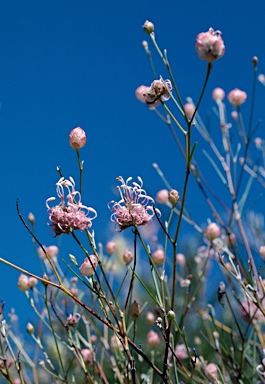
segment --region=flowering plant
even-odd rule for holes
[[[66,179],[58,168],[60,178],[55,187],[60,203],[52,206],[53,197],[47,199],[48,223],[56,237],[67,235],[77,244],[80,255],[69,254],[69,262],[63,259],[56,245],[44,246],[34,232],[35,216],[29,213],[27,224],[17,207],[19,217],[33,239],[44,274],[37,275],[2,258],[0,261],[19,270],[18,288],[25,294],[31,308],[35,313],[35,324],[29,323],[26,329],[36,347],[36,358],[22,344],[20,335],[13,332],[14,312],[10,314],[11,321],[7,322],[2,305],[0,329],[0,374],[9,383],[39,383],[52,381],[61,383],[195,383],[265,383],[264,305],[265,291],[264,277],[260,266],[265,256],[265,233],[262,219],[253,212],[247,214],[245,208],[252,182],[256,181],[264,188],[265,164],[259,165],[250,154],[250,144],[256,131],[251,117],[248,132],[245,129],[241,107],[247,100],[247,93],[236,88],[228,94],[228,99],[234,109],[231,114],[235,128],[227,120],[224,89],[217,87],[212,93],[221,133],[221,142],[214,142],[198,112],[215,61],[224,55],[225,47],[221,32],[210,29],[197,35],[195,46],[199,58],[207,62],[207,71],[203,87],[196,103],[190,97],[184,104],[172,73],[166,54],[162,53],[156,41],[153,22],[146,21],[143,26],[166,68],[169,79],[157,78],[148,86],[137,87],[136,96],[168,126],[184,160],[185,176],[174,181],[176,189],[172,187],[157,163],[153,166],[166,186],[156,193],[156,200],[143,188],[143,179],[117,177],[119,197],[109,203],[110,219],[116,230],[116,235],[107,239],[105,249],[99,241],[101,235],[92,230],[92,222],[97,216],[96,209],[83,205],[83,175],[84,163],[80,158],[80,151],[86,144],[86,133],[80,126],[72,130],[69,136],[70,146],[76,151],[79,171],[79,186],[77,190],[73,178]],[[196,129],[212,153],[204,152],[222,186],[213,188],[203,175],[203,168],[196,158],[196,145],[192,140],[191,132]],[[188,190],[192,176],[210,209],[210,217],[203,218],[204,224],[198,224],[189,211]],[[193,236],[185,250],[180,246],[181,230],[185,220],[200,236]],[[213,265],[221,276],[215,295],[210,288]],[[256,137],[253,141],[264,161],[265,147],[263,138]],[[143,46],[154,70],[151,53],[146,40]],[[253,58],[254,79],[256,83],[257,58]],[[67,272],[61,268],[63,262]]]

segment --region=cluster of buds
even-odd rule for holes
[[[22,274],[19,276],[18,283],[18,287],[20,290],[25,292],[31,288],[34,288],[36,285],[38,281],[37,279],[33,277],[29,277],[24,274]]]

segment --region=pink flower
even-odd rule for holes
[[[147,335],[146,338],[146,342],[148,346],[152,349],[156,348],[160,343],[160,339],[158,333],[152,330],[150,330]]]
[[[157,249],[157,250],[153,252],[151,256],[152,256],[152,259],[155,265],[162,265],[165,259],[165,255],[163,250],[161,249]]]
[[[166,204],[168,202],[169,192],[167,189],[161,189],[163,190],[159,190],[156,195],[156,201],[161,204]]]
[[[88,260],[87,256],[79,269],[82,276],[91,276],[95,274],[95,268],[97,267],[98,263],[98,261],[95,255],[90,255]]]
[[[47,247],[46,251],[49,256],[54,259],[56,258],[59,252],[59,248],[57,246],[53,245],[52,245],[48,247]]]
[[[81,128],[80,127],[76,127],[70,132],[69,136],[69,140],[70,146],[76,150],[77,151],[81,148],[85,146],[86,142],[86,135],[85,131]]]
[[[211,28],[210,27],[208,32],[203,32],[197,35],[195,47],[196,47],[196,51],[200,59],[207,61],[208,63],[212,63],[213,61],[218,59],[222,57],[224,54],[225,50],[225,46],[222,38],[222,34],[219,30],[215,31]]]
[[[26,275],[22,274],[19,276],[18,283],[18,288],[23,291],[25,292],[26,291],[30,288],[29,283],[29,279]]]
[[[109,243],[108,241],[106,245],[106,249],[108,253],[109,255],[110,253],[110,255],[116,252],[117,248],[117,244],[113,241],[109,241]]]
[[[143,93],[144,100],[147,105],[151,107],[156,107],[160,105],[162,100],[162,102],[169,100],[170,96],[169,90],[170,91],[172,90],[172,86],[170,80],[165,80],[164,82],[161,78],[160,80],[154,80],[149,88],[146,89]]]
[[[94,361],[93,352],[87,348],[83,349],[82,348],[81,352],[84,362],[87,366],[89,366],[93,365],[93,359]]]
[[[75,190],[75,185],[74,181],[70,176],[69,180],[65,180],[62,176],[56,184],[56,188],[57,194],[61,201],[60,204],[53,207],[49,207],[49,202],[55,200],[55,197],[52,197],[46,200],[46,205],[48,209],[49,219],[51,223],[49,224],[54,232],[56,237],[64,233],[69,234],[73,230],[84,230],[90,228],[92,225],[92,221],[97,215],[96,211],[92,208],[85,206],[81,203],[81,196],[79,192]],[[64,190],[65,188],[68,192],[65,197]],[[92,217],[88,217],[91,212],[93,215]]]
[[[212,241],[220,236],[221,232],[221,230],[219,226],[215,223],[210,223],[205,230],[205,232],[204,233],[206,238],[210,241]]]
[[[189,356],[187,352],[186,346],[184,344],[180,344],[175,347],[175,354],[179,360],[182,360],[188,358]]]
[[[235,89],[229,92],[228,96],[227,96],[229,101],[233,106],[238,107],[246,101],[247,97],[247,93],[239,89],[235,88]]]
[[[123,260],[126,265],[129,265],[132,261],[134,257],[132,253],[129,249],[126,249],[124,252],[122,258],[123,256]]]
[[[216,364],[212,363],[209,363],[205,368],[204,372],[206,377],[210,380],[211,383],[216,382],[216,380],[218,377],[218,370]]]
[[[213,100],[217,102],[218,100],[220,101],[224,99],[225,95],[225,93],[223,89],[218,87],[213,90],[212,95]]]
[[[156,318],[154,314],[152,312],[148,311],[146,314],[146,321],[148,325],[153,325],[155,322]]]
[[[121,196],[121,200],[117,202],[113,201],[109,203],[109,209],[113,212],[111,216],[111,221],[117,223],[121,231],[129,227],[134,226],[139,226],[143,225],[150,224],[155,213],[153,207],[147,204],[149,203],[153,204],[153,200],[151,197],[147,196],[146,191],[142,188],[143,184],[142,179],[138,177],[140,184],[133,182],[131,187],[127,184],[133,179],[130,176],[126,181],[121,177],[116,178],[121,182],[121,186],[118,188]],[[160,212],[157,210],[158,214]]]
[[[135,91],[135,95],[137,99],[144,103],[145,103],[145,98],[144,94],[146,94],[146,93],[149,88],[148,86],[142,85],[138,87]]]
[[[191,103],[186,103],[184,106],[184,110],[186,115],[188,118],[192,118],[193,115],[195,111],[195,106]]]

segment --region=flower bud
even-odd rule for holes
[[[176,315],[174,311],[173,310],[169,310],[167,315],[168,319],[173,320],[175,319]]]
[[[265,85],[265,75],[263,74],[259,74],[258,76],[258,80],[262,83],[261,84]]]
[[[149,87],[144,85],[142,85],[138,87],[135,91],[135,95],[138,100],[144,103],[145,103],[145,98],[144,94],[146,94],[148,89],[149,89]]]
[[[30,288],[29,285],[29,279],[26,275],[22,274],[19,276],[18,283],[18,288],[23,291],[25,292],[26,291]]]
[[[254,143],[257,149],[261,150],[262,148],[262,139],[260,137],[256,137],[254,140]]]
[[[109,254],[111,255],[116,252],[117,248],[117,244],[113,241],[109,241],[108,243],[107,241],[106,248],[106,249],[108,253]]]
[[[111,350],[115,352],[116,351],[120,350],[122,348],[122,344],[121,342],[115,334],[110,338],[110,346]]]
[[[70,132],[69,137],[69,142],[71,147],[77,151],[86,145],[86,134],[84,130],[80,127],[76,127]]]
[[[179,360],[182,360],[188,358],[188,355],[186,347],[184,344],[180,344],[178,345],[177,345],[174,352],[175,352],[175,354]]]
[[[156,348],[160,343],[160,339],[158,333],[152,330],[150,330],[147,335],[146,338],[146,342],[148,346],[152,349]]]
[[[155,265],[162,265],[165,259],[165,255],[163,250],[161,249],[157,249],[157,250],[153,252],[151,256]]]
[[[214,31],[213,28],[209,28],[208,32],[203,32],[197,35],[196,39],[196,43],[195,45],[196,51],[200,59],[207,61],[208,63],[212,63],[213,61],[218,59],[222,57],[224,55],[225,51],[225,46],[222,37],[222,33],[219,31]]]
[[[168,202],[169,194],[168,190],[166,189],[161,189],[163,190],[159,190],[156,195],[156,201],[161,204],[166,204]]]
[[[246,92],[243,91],[236,88],[236,89],[233,90],[229,92],[228,96],[227,96],[229,101],[233,106],[238,107],[246,101],[247,97],[247,96]]]
[[[265,244],[263,247],[262,245],[259,249],[259,253],[261,257],[265,260]]]
[[[177,204],[179,200],[179,192],[177,190],[173,189],[172,188],[169,192],[168,199],[169,201],[172,205],[172,207],[175,207],[176,203]]]
[[[34,332],[34,326],[30,323],[28,323],[26,327],[26,331],[30,334],[33,334]]]
[[[221,232],[221,230],[219,226],[215,223],[210,223],[205,230],[204,234],[206,238],[210,241],[212,241],[220,236]]]
[[[91,276],[95,274],[95,268],[97,267],[98,263],[98,261],[95,255],[90,255],[89,258],[90,259],[86,258],[85,257],[84,261],[79,269],[81,274],[81,275],[86,276]]]
[[[183,108],[184,108],[184,111],[186,115],[189,119],[191,119],[195,111],[195,106],[191,103],[186,103]]]
[[[185,255],[181,253],[177,253],[176,258],[177,262],[180,266],[184,266],[186,262],[186,260]]]
[[[124,252],[122,257],[125,264],[128,265],[132,262],[133,258],[134,258],[132,252],[128,249],[127,248]]]
[[[238,115],[237,110],[236,112],[235,110],[231,112],[231,116],[234,121],[237,122],[238,120]]]
[[[30,277],[29,279],[28,277],[28,284],[29,288],[32,288],[36,286],[38,282],[38,279],[34,277]]]
[[[134,321],[137,320],[137,319],[140,315],[141,311],[141,307],[139,303],[135,300],[131,305],[129,311],[130,316],[131,316]]]
[[[46,251],[48,255],[52,258],[56,258],[56,256],[57,256],[59,252],[59,248],[57,246],[53,245],[52,245],[48,247],[47,247]]]
[[[218,87],[213,90],[212,95],[213,100],[217,102],[218,100],[220,101],[224,99],[225,95],[225,93],[223,89]]]
[[[93,365],[93,359],[94,361],[93,352],[87,348],[84,349],[82,349],[81,352],[84,362],[87,365],[85,366],[89,366]]]
[[[29,223],[33,226],[35,223],[35,215],[34,217],[33,213],[30,212],[28,215],[28,219]]]
[[[42,245],[44,246],[38,248],[37,251],[37,253],[40,259],[44,260],[46,257],[44,250],[46,251],[47,247],[46,249],[46,246]]]
[[[143,26],[142,26],[144,30],[147,34],[152,34],[150,33],[154,32],[154,24],[151,22],[147,20],[146,20]]]
[[[208,380],[210,380],[211,383],[215,383],[217,378],[218,378],[218,372],[216,364],[212,363],[209,363],[204,369],[204,373]]]
[[[146,321],[148,325],[153,325],[155,322],[156,317],[155,316],[152,312],[148,311],[146,314]]]

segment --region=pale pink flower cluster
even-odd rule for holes
[[[22,274],[19,276],[18,283],[18,288],[24,292],[31,288],[35,287],[38,281],[37,279],[33,277],[29,277],[24,274]]]
[[[81,196],[79,192],[75,190],[75,185],[74,180],[70,177],[68,181],[62,177],[56,184],[56,191],[58,196],[61,201],[60,204],[53,207],[49,207],[49,202],[55,200],[55,197],[51,197],[46,200],[46,205],[48,209],[49,219],[51,223],[49,224],[52,228],[57,237],[63,233],[69,234],[73,230],[84,230],[90,228],[92,225],[92,221],[97,215],[96,211],[92,208],[86,206],[81,203]],[[65,188],[67,192],[65,197]],[[88,216],[92,213],[92,217]]]
[[[196,38],[196,42],[195,47],[198,55],[200,59],[204,60],[210,63],[220,58],[224,55],[225,51],[225,47],[224,42],[222,38],[222,34],[219,30],[215,31],[214,30],[213,28],[209,28],[208,32],[203,32],[198,34]]]
[[[210,241],[212,241],[220,236],[221,232],[221,230],[219,226],[216,223],[212,222],[214,223],[210,223],[206,228],[204,234],[206,238]]]
[[[162,79],[158,80],[154,80],[151,85],[151,86],[144,90],[143,88],[142,98],[143,97],[146,104],[151,107],[156,107],[160,105],[162,100],[162,102],[168,101],[170,97],[170,93],[168,92],[172,90],[172,85],[170,81],[168,79],[164,81]]]
[[[148,346],[152,349],[155,349],[160,343],[160,338],[157,332],[150,330],[147,335],[146,338],[146,342]]]
[[[153,204],[153,199],[147,195],[145,190],[142,188],[143,182],[141,178],[138,176],[139,184],[133,181],[131,187],[129,184],[133,177],[127,178],[126,183],[122,177],[116,178],[122,183],[118,188],[122,199],[117,202],[111,201],[109,204],[109,209],[113,212],[111,216],[111,221],[117,223],[121,231],[129,227],[134,226],[139,226],[143,225],[150,224],[155,213],[153,207],[147,204]],[[157,210],[158,214],[161,213]]]
[[[214,89],[212,93],[212,97],[214,101],[219,102],[217,101],[222,101],[224,99],[225,95],[225,93],[223,89],[219,87],[218,87]]]

